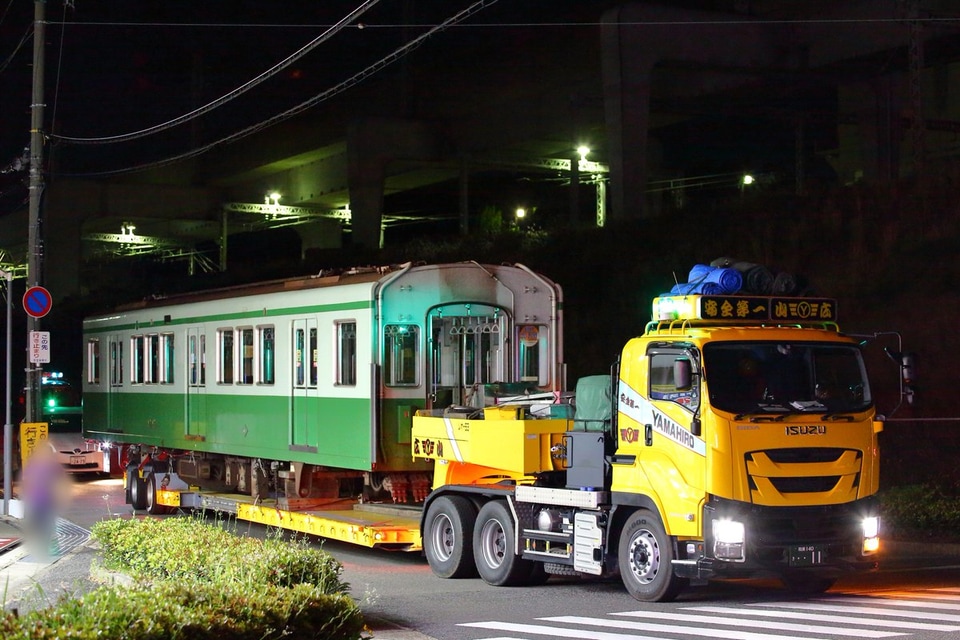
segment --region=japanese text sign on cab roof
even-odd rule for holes
[[[824,322],[836,322],[836,301],[832,299],[812,298],[783,298],[727,296],[700,296],[700,314],[703,319],[732,320],[767,320],[801,322],[819,321]]]

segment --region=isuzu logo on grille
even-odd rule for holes
[[[789,436],[816,435],[825,435],[827,431],[827,427],[824,425],[787,425],[785,428],[785,434]]]

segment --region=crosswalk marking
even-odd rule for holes
[[[869,638],[883,638],[904,635],[898,632],[861,629],[820,625],[800,624],[785,622],[769,622],[742,617],[724,616],[707,616],[691,614],[648,611],[629,611],[612,615],[636,618],[647,618],[714,625],[743,626],[758,629],[770,629],[782,631],[821,633]],[[716,613],[750,613],[749,611],[727,609]]]
[[[462,623],[457,626],[488,630],[508,635],[483,636],[484,640],[529,640],[543,636],[567,640],[667,640],[679,638],[709,638],[719,640],[826,640],[842,636],[868,639],[905,638],[916,632],[960,632],[960,614],[946,613],[960,608],[960,590],[946,588],[918,591],[896,591],[858,595],[853,594],[821,597],[813,600],[756,602],[740,606],[693,605],[669,611],[639,610],[612,612],[603,616],[556,616],[539,618],[528,623],[489,621]]]
[[[541,635],[556,638],[569,638],[583,640],[663,640],[663,638],[630,634],[629,635],[597,631],[589,631],[556,627],[552,626],[490,621],[485,622],[463,623],[458,626],[492,629],[499,631],[507,631],[520,632],[526,634]]]
[[[642,622],[636,622],[569,616],[560,616],[541,619],[547,621],[571,623],[613,628],[647,631],[671,633],[682,631],[685,635],[730,640],[796,640],[796,636],[788,636],[765,633],[754,633],[737,629],[729,630],[714,628],[703,628]],[[803,631],[812,632],[825,632],[829,630],[805,625]],[[890,632],[878,637],[888,637],[902,634]],[[752,627],[760,627],[750,621],[745,621]],[[669,619],[673,618],[668,614],[664,614]]]
[[[884,606],[907,607],[918,607],[929,609],[956,611],[960,608],[960,598],[945,598],[941,595],[938,600],[934,598],[921,600],[892,598],[884,596],[876,596],[869,598],[874,601],[881,602]],[[863,602],[862,598],[839,597],[829,599],[834,602],[848,602],[852,603]],[[941,599],[948,599],[953,602],[942,602]],[[916,597],[916,594],[908,594],[912,597]]]
[[[856,606],[852,603],[863,603],[863,599],[856,598],[850,600],[851,604],[830,604],[826,602],[799,602],[757,603],[757,606],[800,609],[805,610],[838,612],[843,613],[853,613],[865,615],[894,617],[929,620],[937,620],[945,622],[960,622],[960,615],[935,613],[931,611],[912,611],[894,610],[890,608],[895,600],[884,600],[882,606]],[[831,601],[839,602],[839,599]],[[915,604],[907,606],[918,606]],[[955,611],[957,607],[952,607]]]
[[[801,619],[811,621],[834,622],[863,625],[868,625],[873,627],[947,632],[960,631],[960,626],[908,621],[867,618],[853,618],[846,616],[794,611],[778,610],[774,611],[751,609],[747,610],[737,610],[751,616],[760,617],[770,617],[794,619]],[[688,610],[716,613],[725,613],[730,611],[728,607],[710,606],[689,607]]]

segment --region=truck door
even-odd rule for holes
[[[291,408],[291,446],[316,447],[318,440],[319,405],[318,400],[318,331],[316,318],[294,319],[293,326],[292,347],[293,377]]]
[[[503,337],[508,335],[508,320],[502,310],[484,305],[457,304],[434,308],[430,314],[429,376],[430,386],[427,404],[433,408],[444,408],[450,406],[483,406],[483,385],[494,382],[509,382],[513,380],[508,364],[510,360]]]
[[[206,342],[203,327],[188,327],[187,332],[187,372],[185,422],[185,436],[189,439],[201,440],[205,437],[206,425],[206,360],[205,356]]]

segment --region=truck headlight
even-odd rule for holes
[[[871,516],[863,519],[862,524],[863,539],[862,548],[862,555],[868,555],[875,553],[879,550],[879,542],[880,520],[879,516]]]
[[[718,560],[737,561],[743,562],[745,558],[744,552],[745,528],[742,522],[725,519],[721,520],[714,520],[712,524],[714,544],[713,554]]]

